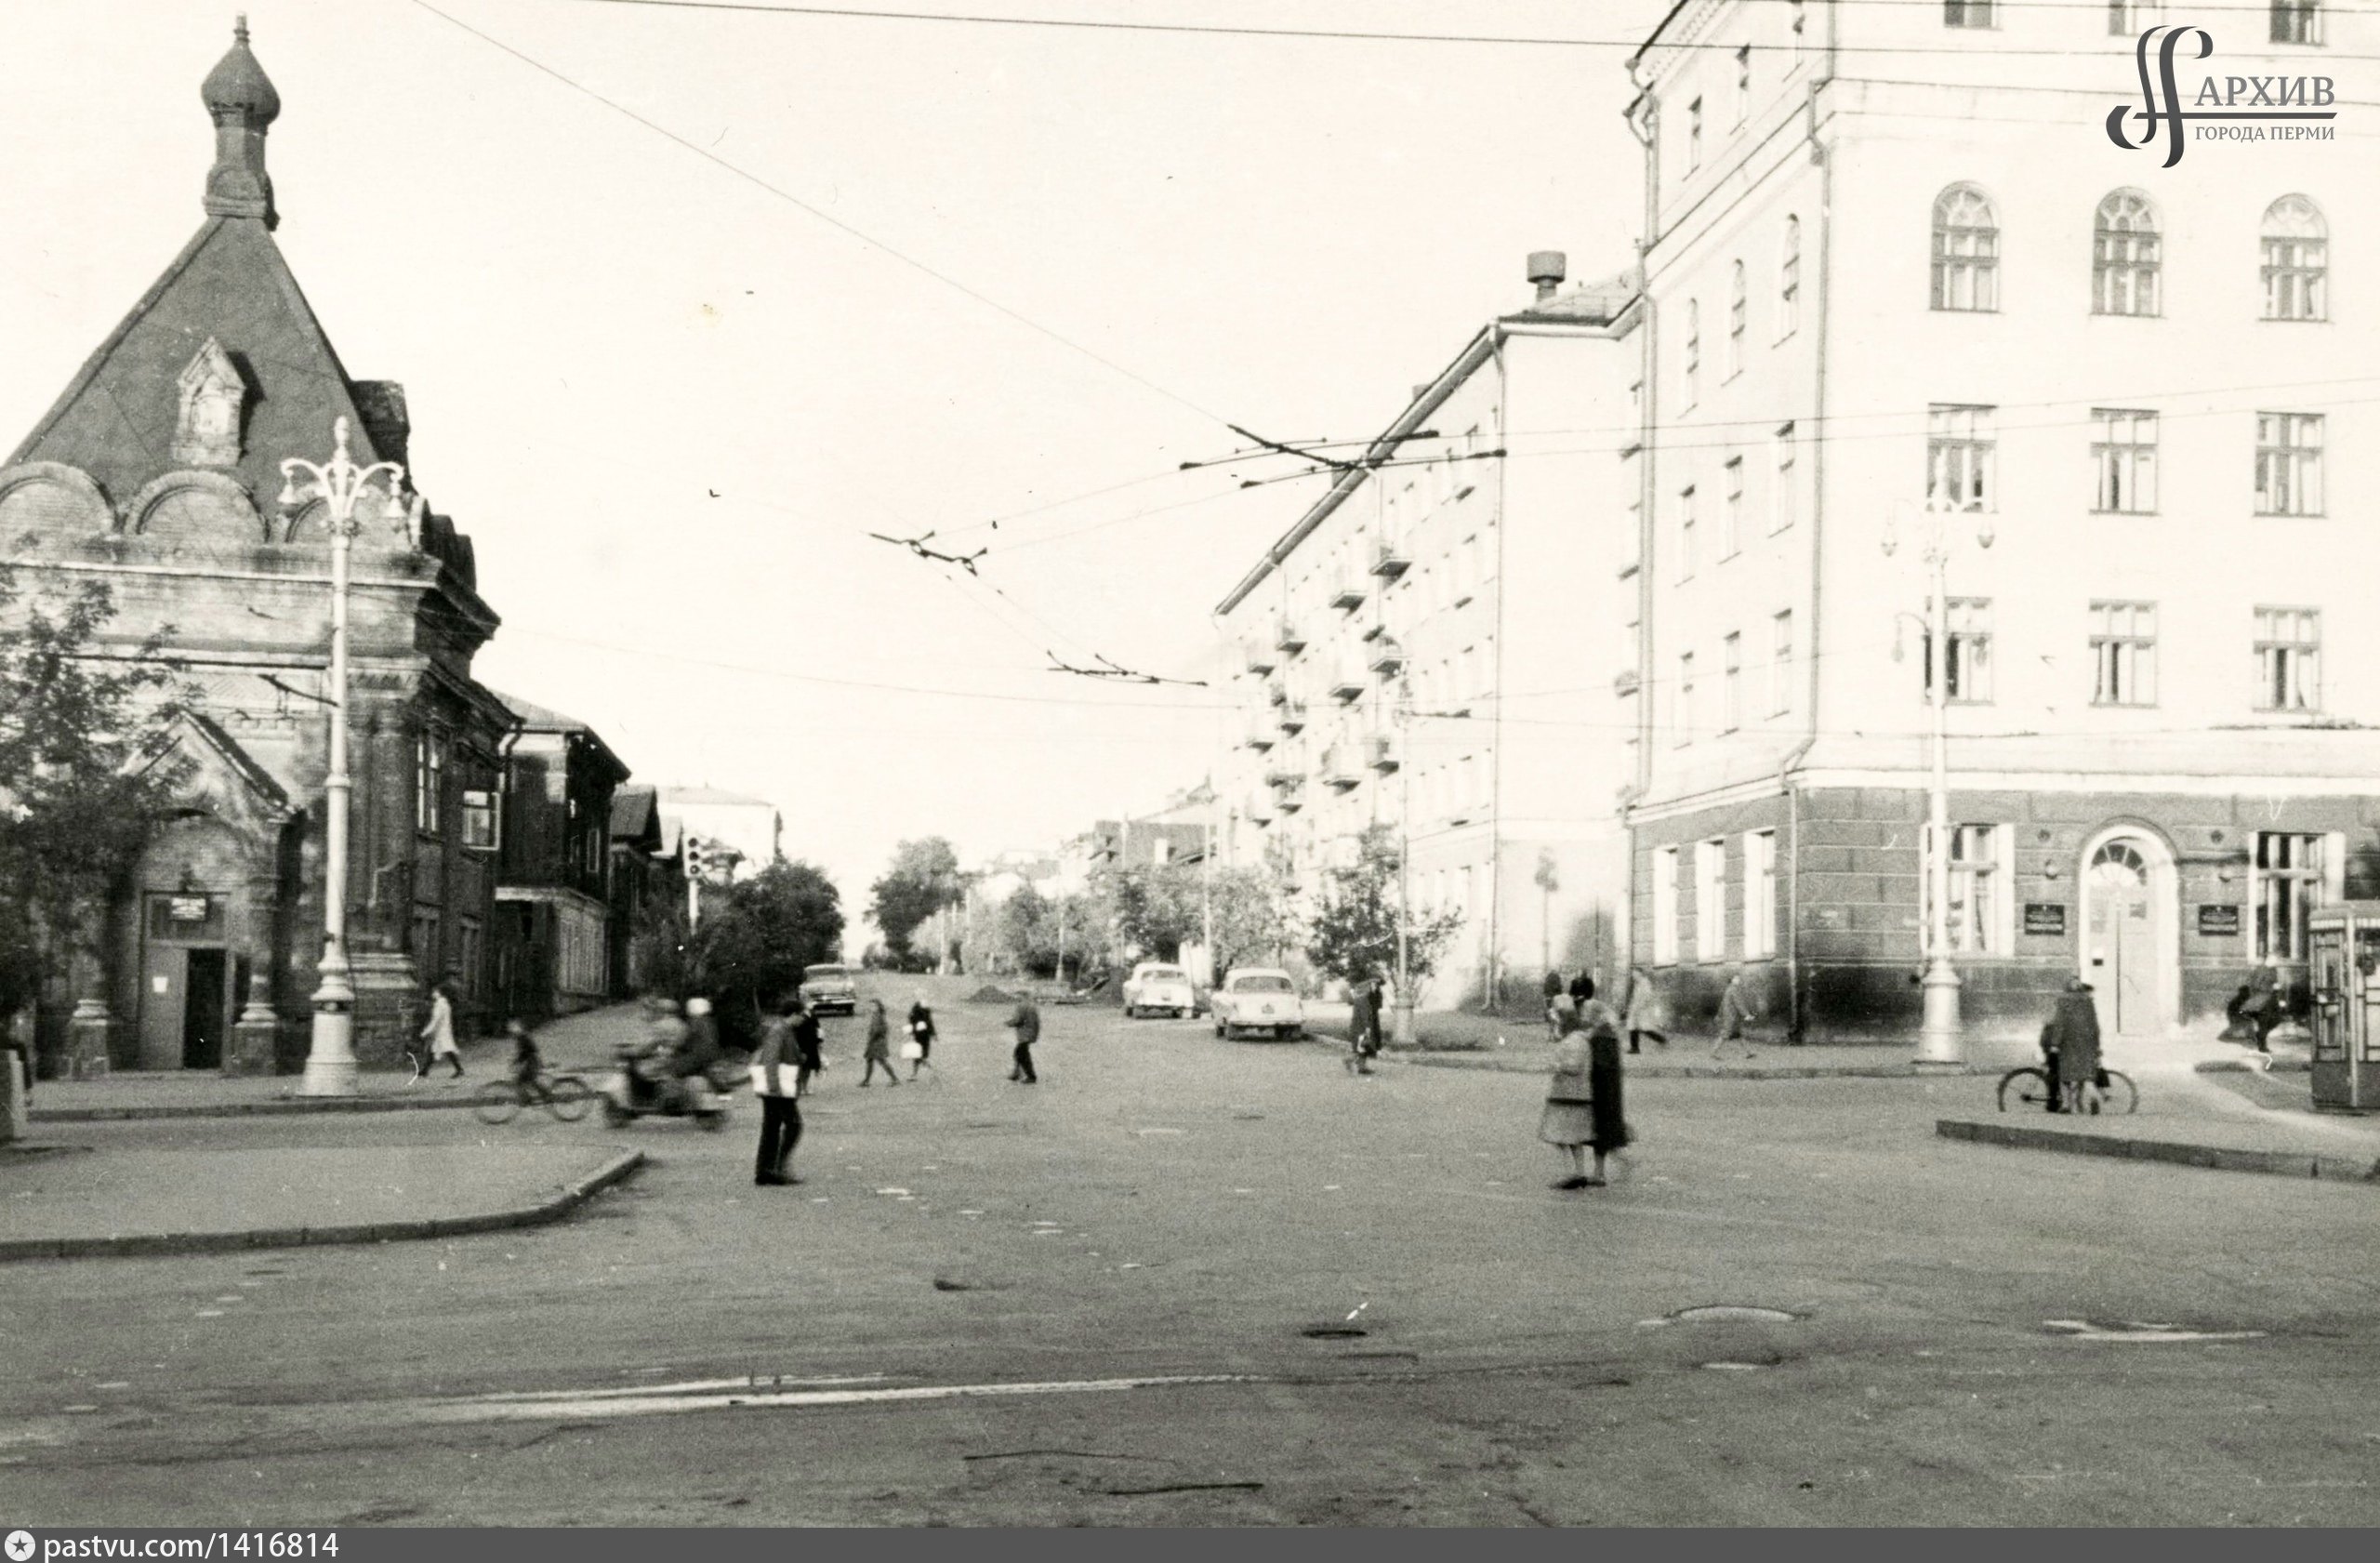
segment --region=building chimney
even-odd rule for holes
[[[1563,251],[1547,250],[1532,252],[1527,258],[1527,280],[1537,287],[1537,300],[1541,303],[1551,298],[1567,276],[1567,255]]]

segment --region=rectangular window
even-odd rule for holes
[[[2134,37],[2162,19],[2164,0],[2108,0],[2109,34],[2112,36]]]
[[[2270,0],[2270,42],[2317,46],[2322,43],[2320,0]]]
[[[1678,497],[1677,523],[1678,556],[1676,580],[1683,581],[1692,578],[1698,566],[1697,507],[1695,487],[1689,486],[1681,491]]]
[[[2105,513],[2151,514],[2157,510],[2157,478],[2158,415],[2152,411],[2094,409],[2095,510]]]
[[[2267,216],[2267,228],[2260,240],[2265,319],[2281,321],[2320,321],[2326,319],[2325,279],[2327,268],[2327,239],[2317,211],[2301,197],[2286,197]]]
[[[1950,838],[1948,920],[1951,950],[1967,954],[2002,954],[2000,902],[2003,892],[2000,859],[2003,828],[1988,825],[1953,826]]]
[[[2094,313],[2152,318],[2160,313],[2161,241],[2145,198],[2121,193],[2109,196],[2097,211],[2094,243]]]
[[[1697,404],[1699,398],[1699,300],[1687,299],[1686,306],[1686,332],[1682,359],[1681,390],[1683,409],[1690,409]]]
[[[1796,448],[1795,424],[1789,422],[1778,427],[1772,438],[1773,468],[1770,516],[1770,529],[1773,534],[1793,525],[1797,509],[1795,483]]]
[[[1692,742],[1695,720],[1694,653],[1688,652],[1679,654],[1677,682],[1673,710],[1676,744],[1681,747]]]
[[[462,796],[462,846],[473,850],[495,851],[500,846],[500,796],[492,789],[466,789]]]
[[[2091,642],[2095,670],[2094,704],[2109,706],[2152,706],[2156,704],[2156,604],[2147,602],[2096,602],[2091,604]]]
[[[1992,642],[1990,599],[1952,598],[1948,601],[1948,647],[1946,697],[1950,703],[1989,703],[1992,697],[1991,688]]]
[[[1990,28],[1995,25],[1995,0],[1944,0],[1944,23],[1949,28]]]
[[[1653,959],[1655,965],[1672,965],[1679,960],[1678,894],[1679,848],[1673,846],[1659,849],[1653,854],[1651,909]]]
[[[1776,831],[1751,831],[1744,836],[1744,906],[1742,926],[1742,958],[1748,960],[1772,958],[1776,954],[1777,898]]]
[[[1721,732],[1734,732],[1741,725],[1741,633],[1732,632],[1724,637],[1723,645]]]
[[[1979,511],[1992,509],[1996,503],[1994,408],[1988,406],[1958,404],[1933,404],[1928,410],[1928,462],[1926,493],[1929,503],[1963,510]]]
[[[1791,714],[1793,703],[1793,670],[1794,667],[1793,616],[1790,609],[1774,614],[1772,620],[1772,655],[1770,668],[1770,714],[1777,717]]]
[[[2268,957],[2298,961],[2307,956],[2307,914],[2324,900],[2327,857],[2323,835],[2257,832],[2255,838],[2251,880],[2251,896],[2254,907],[2254,954],[2259,960]]]
[[[1725,960],[1726,843],[1724,838],[1698,842],[1696,856],[1697,879],[1695,914],[1696,933],[1695,960],[1702,963],[1714,963]]]
[[[1752,49],[1749,44],[1737,48],[1735,60],[1736,67],[1733,126],[1740,127],[1748,118],[1751,98],[1752,70]]]
[[[1731,457],[1725,464],[1726,486],[1718,547],[1720,559],[1731,558],[1739,550],[1744,487],[1744,464],[1741,457]]]
[[[426,733],[416,737],[416,799],[417,832],[435,838],[440,829],[444,761],[443,745],[436,735]]]
[[[1702,160],[1703,132],[1703,100],[1698,97],[1689,103],[1687,110],[1686,169],[1689,174],[1699,169]]]
[[[2318,516],[2323,513],[2322,471],[2323,416],[2315,414],[2258,413],[2255,467],[2257,514],[2272,516]]]
[[[2282,711],[2312,711],[2320,709],[2320,616],[2318,608],[2258,607],[2255,611],[2257,709]]]
[[[1731,381],[1740,374],[1744,362],[1744,347],[1748,319],[1748,301],[1742,267],[1739,262],[1733,271],[1729,306],[1728,328],[1724,379]]]

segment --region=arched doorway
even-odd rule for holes
[[[2160,839],[2137,829],[2119,829],[2103,834],[2085,848],[2082,879],[2085,903],[2078,954],[2081,974],[2092,984],[2104,1036],[2150,1039],[2165,1037],[2175,1026],[2178,1004],[2176,877],[2172,857]]]

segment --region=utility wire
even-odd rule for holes
[[[1211,421],[1224,422],[1221,416],[1118,362],[837,218],[818,206],[516,47],[424,0],[411,0],[414,5],[462,31],[832,228],[1058,344]]]

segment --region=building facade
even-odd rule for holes
[[[615,793],[630,773],[591,727],[567,715],[505,695],[519,726],[508,741],[499,835],[494,986],[499,1018],[536,1022],[602,1004],[613,995],[612,824]]]
[[[619,999],[653,991],[675,979],[679,954],[686,941],[686,884],[677,841],[665,834],[656,789],[648,786],[620,786],[613,794],[610,826],[609,959],[612,996]]]
[[[2029,1036],[2069,978],[2090,980],[2109,1035],[2143,1040],[2215,1028],[2252,962],[2272,956],[2301,975],[2310,904],[2374,891],[2380,690],[2366,582],[2378,565],[2371,408],[2353,388],[2380,337],[2331,277],[2372,250],[2351,139],[2188,145],[2185,166],[2110,139],[2109,111],[2140,101],[2134,45],[2157,8],[2103,4],[1897,6],[1684,0],[1632,61],[1646,170],[1646,412],[1633,946],[1687,1017],[1707,1013],[1728,974],[1747,963],[1768,975],[1777,1007],[1811,1037],[1905,1036],[1916,1027],[1931,756],[1927,679],[1939,665],[1947,702],[1950,941],[1971,1031]],[[2214,60],[2183,74],[2311,76],[2376,41],[2368,14],[2296,0],[2213,16]],[[1925,629],[1938,590],[1944,644]]]
[[[72,1026],[43,1039],[46,1066],[81,1076],[119,1068],[294,1069],[303,1064],[322,942],[330,550],[321,500],[294,510],[281,501],[284,457],[328,458],[336,420],[349,424],[356,460],[406,462],[410,423],[401,386],[350,378],[271,236],[279,219],[264,149],[281,104],[242,30],[202,89],[217,143],[199,230],[0,469],[0,554],[31,589],[106,582],[118,610],[103,638],[120,655],[156,633],[187,667],[199,699],[178,735],[193,777],[183,812],[159,828],[113,903],[103,966],[82,974]],[[469,540],[427,505],[408,470],[395,512],[360,511],[350,589],[350,858],[347,897],[358,1055],[368,1064],[394,1062],[415,1029],[428,984],[451,972],[462,983],[464,1025],[480,1017],[494,882],[492,816],[509,712],[472,677],[471,660],[499,622],[478,592]]]
[[[1242,742],[1219,767],[1218,857],[1275,863],[1303,886],[1350,856],[1368,827],[1388,825],[1407,845],[1407,893],[1417,910],[1460,912],[1464,923],[1422,1001],[1478,1001],[1548,967],[1606,969],[1619,939],[1627,863],[1618,810],[1629,775],[1630,711],[1615,681],[1632,673],[1635,593],[1625,568],[1635,532],[1633,460],[1637,311],[1633,277],[1563,288],[1561,256],[1532,257],[1535,300],[1483,327],[1255,565],[1215,610],[1220,631],[1239,652],[1229,685],[1246,712]]]

